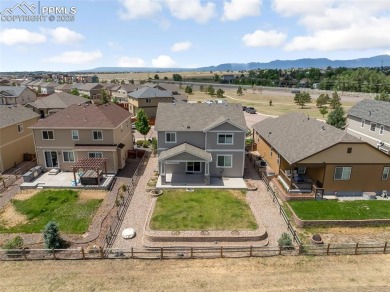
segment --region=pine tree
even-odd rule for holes
[[[218,89],[216,93],[217,95],[217,97],[221,98],[225,97],[222,95],[225,93],[224,90],[220,89]]]
[[[332,94],[332,97],[329,102],[330,103],[330,107],[333,109],[334,109],[338,106],[341,106],[341,99],[336,91]]]
[[[64,242],[59,233],[59,230],[58,225],[55,221],[51,221],[46,224],[43,235],[46,248],[51,249],[58,249],[62,247],[64,243]]]
[[[345,127],[346,123],[345,113],[344,110],[341,105],[337,105],[335,109],[328,114],[327,120],[327,124],[331,125],[337,128],[342,129]]]
[[[243,93],[242,87],[240,85],[237,90],[237,95],[242,95]]]

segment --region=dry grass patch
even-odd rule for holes
[[[79,200],[80,202],[84,202],[90,200],[104,200],[106,197],[108,193],[108,192],[100,190],[82,190],[80,191],[79,192]]]
[[[0,214],[1,221],[2,225],[6,227],[6,228],[10,228],[18,225],[27,224],[28,220],[27,216],[20,213],[16,211],[15,207],[11,204],[9,203],[3,210]]]

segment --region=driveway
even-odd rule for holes
[[[249,129],[250,128],[251,128],[253,124],[254,124],[263,120],[270,117],[277,117],[275,116],[267,115],[258,113],[254,114],[250,114],[246,112],[244,112],[244,115],[246,123]]]

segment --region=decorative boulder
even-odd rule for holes
[[[136,233],[134,229],[132,228],[127,228],[125,229],[124,229],[122,233],[122,237],[125,239],[130,239],[135,237],[136,235]]]

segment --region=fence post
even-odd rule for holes
[[[23,248],[22,251],[23,256],[25,260],[27,260],[26,251],[25,253],[25,248]]]
[[[131,258],[134,259],[134,251],[132,246],[131,249]]]
[[[221,245],[220,250],[220,255],[222,259],[223,257],[223,248]]]
[[[101,259],[104,259],[104,255],[103,248],[100,246],[99,248]]]
[[[302,254],[303,252],[303,248],[302,244],[299,244],[298,249],[298,254]]]
[[[56,257],[54,248],[53,247],[52,252],[54,260],[56,260]]]
[[[327,250],[326,254],[329,255],[330,245],[330,243],[328,243]]]
[[[279,253],[277,254],[281,255],[282,251],[282,246],[279,246]]]
[[[358,253],[358,247],[359,243],[356,243],[355,250],[355,255],[359,254]]]
[[[82,259],[85,260],[85,252],[83,247],[81,247]]]
[[[163,247],[161,247],[160,250],[160,260],[164,259],[163,258]]]
[[[252,257],[253,251],[253,247],[251,244],[250,249],[250,257]]]
[[[191,247],[190,252],[190,258],[193,259],[193,247]]]

